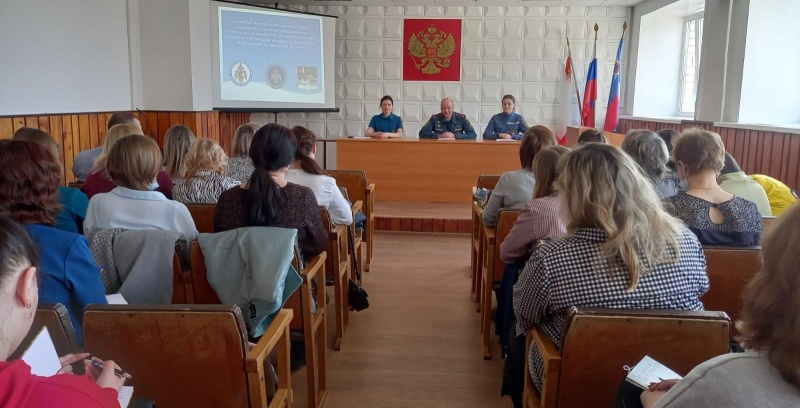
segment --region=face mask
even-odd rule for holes
[[[152,191],[156,190],[159,186],[158,182],[157,181],[153,181],[149,186],[149,190]]]

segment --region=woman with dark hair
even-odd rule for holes
[[[758,407],[800,407],[800,360],[798,356],[800,308],[800,280],[797,271],[797,254],[800,249],[800,207],[794,206],[780,217],[766,234],[762,246],[763,267],[750,281],[743,295],[744,300],[742,315],[736,326],[741,334],[741,341],[747,352],[721,355],[705,362],[692,369],[682,380],[666,379],[660,383],[651,384],[650,389],[641,395],[643,406],[649,408],[705,407],[714,406],[733,408]]]
[[[85,219],[89,201],[86,195],[78,189],[64,186],[59,186],[59,199],[62,209],[56,217],[55,228],[70,232],[83,234],[83,223]],[[37,143],[49,150],[59,165],[61,165],[59,157],[61,150],[57,143],[48,133],[38,129],[23,127],[14,133],[13,140],[22,140]]]
[[[372,117],[365,133],[365,137],[380,138],[403,138],[403,125],[402,118],[392,113],[393,109],[393,100],[391,96],[386,95],[380,99],[380,108],[382,113]]]
[[[608,140],[602,133],[602,132],[596,129],[587,129],[580,133],[577,141],[578,145],[583,145],[587,143],[599,143],[608,144]]]
[[[47,149],[35,143],[16,140],[2,140],[0,144],[0,161],[5,168],[0,174],[0,215],[8,217],[23,225],[39,249],[42,257],[39,278],[39,298],[46,303],[63,303],[68,310],[79,341],[82,343],[82,312],[89,303],[106,304],[105,291],[85,236],[52,228],[61,209],[58,198],[61,168]]]
[[[482,218],[485,225],[491,227],[495,226],[500,209],[520,209],[531,200],[536,182],[532,167],[535,156],[542,149],[556,144],[556,139],[548,127],[537,125],[527,130],[520,146],[519,153],[522,169],[506,172],[501,176],[485,207]]]
[[[123,386],[125,379],[115,374],[116,364],[112,361],[104,361],[102,370],[96,369],[86,358],[89,353],[70,354],[60,358],[61,368],[56,375],[48,377],[33,375],[30,367],[21,359],[8,361],[9,356],[17,349],[30,331],[38,304],[42,275],[47,273],[45,261],[41,264],[35,245],[23,229],[11,219],[0,215],[0,294],[0,320],[2,332],[0,339],[0,405],[7,407],[47,408],[55,406],[69,408],[102,408],[119,407],[118,392]],[[88,376],[66,375],[72,372],[72,364],[82,360]]]
[[[342,194],[333,178],[325,175],[315,159],[316,149],[316,138],[313,132],[304,127],[297,126],[292,129],[297,147],[292,168],[288,170],[286,177],[287,181],[310,188],[314,192],[318,205],[325,207],[330,213],[332,222],[337,225],[350,225],[353,221],[351,206]]]
[[[483,134],[483,140],[489,140],[506,139],[521,140],[528,129],[528,126],[524,118],[519,114],[515,112],[515,99],[513,95],[508,94],[503,96],[501,102],[502,108],[502,112],[494,115],[487,125]]]
[[[296,147],[291,130],[278,124],[267,124],[255,133],[249,152],[255,169],[248,182],[240,186],[229,189],[221,194],[217,204],[214,223],[216,232],[251,226],[269,226],[287,228],[294,228],[298,230],[298,240],[303,256],[309,258],[318,255],[324,250],[328,235],[327,229],[323,224],[320,216],[317,202],[311,189],[287,181],[286,174],[295,157]]]

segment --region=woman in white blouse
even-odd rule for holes
[[[141,135],[132,135],[121,139],[112,146],[108,156],[106,168],[111,178],[117,186],[111,192],[94,195],[90,200],[84,225],[84,232],[97,228],[116,228],[136,230],[154,229],[180,232],[184,241],[189,241],[199,235],[188,209],[184,204],[170,200],[158,191],[153,191],[157,185],[155,181],[162,164],[162,156],[157,144],[151,138]]]
[[[325,175],[315,159],[316,149],[316,138],[313,132],[306,128],[299,126],[292,128],[297,148],[294,161],[286,176],[287,181],[310,188],[313,192],[319,205],[325,207],[329,212],[333,223],[337,225],[350,225],[353,221],[353,217],[350,203],[346,200],[337,186],[335,179]]]

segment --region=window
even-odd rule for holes
[[[680,94],[678,112],[682,115],[688,115],[694,113],[699,72],[699,64],[702,40],[703,24],[702,12],[687,18],[684,25],[684,34],[682,52],[682,64],[680,72]]]

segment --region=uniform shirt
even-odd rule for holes
[[[603,230],[595,228],[581,228],[567,236],[544,243],[531,257],[514,287],[513,304],[517,320],[517,335],[525,334],[528,329],[538,325],[559,348],[562,331],[566,323],[568,309],[573,306],[630,309],[704,310],[700,298],[709,288],[705,259],[702,248],[695,235],[688,228],[683,228],[675,238],[679,249],[679,260],[675,263],[660,264],[641,274],[639,282],[633,291],[627,291],[629,275],[625,266],[609,265],[603,258],[603,245],[608,241],[608,234]],[[529,368],[534,384],[540,390],[543,374],[543,362],[535,344],[529,349]],[[667,248],[668,253],[674,255],[671,249]]]
[[[439,113],[431,116],[429,120],[422,128],[419,133],[419,138],[432,139],[437,139],[440,134],[448,131],[453,133],[456,139],[466,139],[477,140],[477,135],[474,129],[464,114],[453,112],[451,119],[448,122],[441,113]]]
[[[511,112],[510,114],[503,113],[499,113],[493,116],[487,125],[483,135],[483,139],[488,140],[497,140],[500,133],[505,133],[511,135],[514,140],[521,140],[524,134],[529,128],[524,118],[519,114],[515,112]]]
[[[173,188],[173,192],[174,200],[186,204],[216,204],[222,192],[241,184],[238,180],[224,176],[218,172],[207,170],[198,170],[192,178],[178,181]]]
[[[372,117],[369,123],[368,127],[370,127],[376,132],[387,132],[392,133],[397,132],[398,129],[403,129],[403,125],[402,118],[398,116],[391,112],[387,118],[383,114],[379,114]]]

